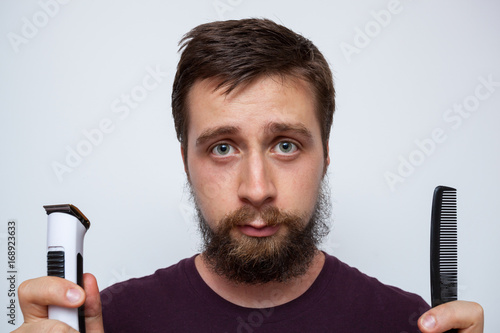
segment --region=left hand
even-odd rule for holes
[[[458,329],[458,333],[483,333],[484,321],[484,312],[482,307],[478,303],[463,301],[455,301],[451,302],[445,303],[429,310],[420,317],[418,321],[418,326],[423,333],[432,333],[445,332],[453,328]]]

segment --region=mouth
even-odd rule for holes
[[[241,225],[237,227],[240,232],[245,235],[251,237],[269,237],[276,234],[280,227],[280,225],[269,226],[262,221],[257,220],[245,225]]]

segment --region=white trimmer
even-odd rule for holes
[[[47,236],[47,275],[64,278],[78,284],[83,288],[83,243],[85,234],[90,226],[90,222],[77,207],[69,204],[62,204],[60,205],[49,205],[44,207],[48,215]],[[80,332],[85,333],[85,322],[83,305],[79,308],[67,308],[56,306],[48,306],[48,313],[49,319],[54,319],[62,321]]]

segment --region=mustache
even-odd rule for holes
[[[220,229],[227,230],[231,229],[235,227],[247,224],[259,217],[265,222],[267,226],[274,226],[282,224],[285,225],[290,225],[300,223],[302,217],[292,213],[283,211],[276,207],[272,206],[267,206],[259,210],[253,208],[248,206],[244,206],[227,215],[220,220]]]

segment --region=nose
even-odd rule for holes
[[[277,190],[273,178],[273,173],[270,165],[263,153],[253,153],[244,158],[242,162],[242,166],[240,172],[240,182],[238,190],[238,195],[240,200],[257,208],[270,203],[276,198]]]

